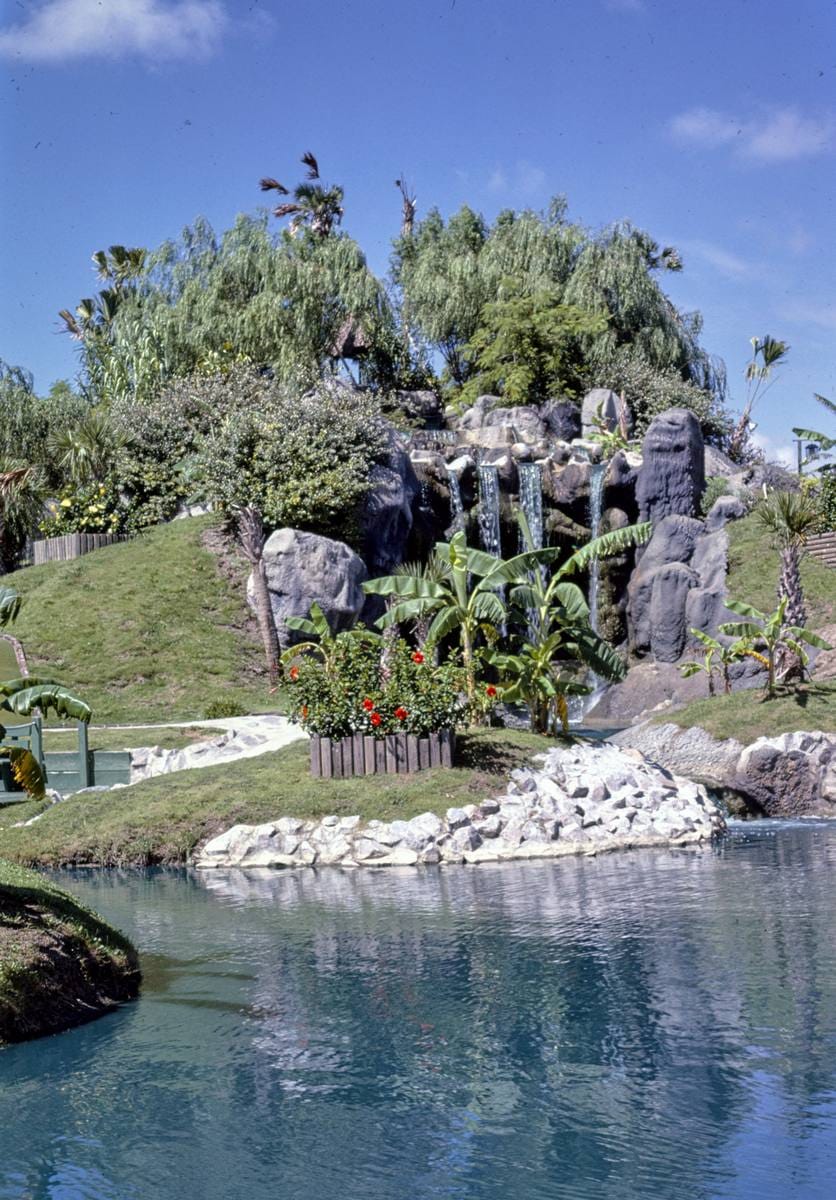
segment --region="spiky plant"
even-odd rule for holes
[[[296,233],[301,227],[308,227],[313,234],[322,237],[328,236],[341,221],[343,214],[343,189],[335,185],[326,186],[322,183],[317,160],[312,153],[306,152],[300,160],[308,169],[306,179],[293,190],[293,200],[279,204],[273,211],[273,216],[280,217],[291,216],[290,233]],[[290,190],[273,177],[265,177],[260,180],[261,191],[274,191],[281,195],[290,195]]]
[[[781,557],[781,567],[777,590],[778,602],[785,598],[787,602],[786,618],[788,624],[803,626],[806,616],[806,612],[800,566],[807,538],[816,531],[819,519],[818,510],[812,496],[801,492],[771,492],[756,510],[757,520],[770,533]]]

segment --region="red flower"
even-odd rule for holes
[[[289,677],[292,681],[297,681],[299,674],[299,667],[295,665],[290,668]]]
[[[369,698],[365,698],[362,703],[362,707],[367,711],[372,711],[374,708],[374,702]]]
[[[302,706],[301,713],[302,719],[306,719],[308,715],[308,706]]]
[[[380,725],[382,720],[380,714],[376,712],[372,712],[370,717],[370,721],[372,725],[376,727]]]
[[[488,685],[486,688],[486,693],[488,697],[492,698],[496,697],[498,693],[497,688],[493,685]]]
[[[419,651],[417,651],[412,654],[412,661],[417,664],[422,664],[425,660],[425,656]]]
[[[397,719],[402,721],[406,719],[408,715],[407,710],[401,706],[394,710],[394,715]]]

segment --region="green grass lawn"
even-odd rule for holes
[[[828,682],[802,684],[797,690],[781,689],[773,700],[764,700],[761,689],[746,690],[699,700],[673,712],[661,714],[653,718],[656,723],[672,722],[684,728],[699,726],[715,737],[722,739],[734,737],[745,745],[763,736],[773,736],[801,729],[836,733],[836,683]]]
[[[262,823],[286,815],[304,818],[360,814],[365,820],[409,818],[427,810],[442,813],[450,806],[474,803],[501,790],[509,771],[551,743],[526,731],[483,730],[459,737],[456,767],[396,777],[382,776],[334,781],[314,779],[309,774],[309,743],[300,741],[274,753],[231,764],[165,776],[112,792],[80,794],[49,808],[35,824],[21,829],[10,826],[44,809],[35,802],[0,807],[0,856],[27,865],[57,866],[70,864],[123,865],[184,862],[198,843],[236,823]]]
[[[764,612],[772,612],[777,606],[776,589],[780,571],[780,554],[772,546],[770,535],[761,528],[756,517],[750,516],[741,520],[732,522],[726,527],[729,537],[729,569],[727,579],[727,593],[730,599],[746,601]],[[808,554],[802,561],[801,577],[807,603],[808,625],[812,630],[836,621],[836,572]]]
[[[0,859],[0,1044],[55,1031],[80,1022],[118,1001],[135,995],[139,981],[136,953],[128,940],[89,910],[37,874]]]
[[[186,726],[177,728],[121,729],[102,729],[90,728],[88,736],[89,750],[120,750],[154,746],[164,749],[182,749],[200,742],[220,736],[223,731],[219,729]],[[78,742],[78,735],[76,729],[45,729],[44,734],[44,750],[49,751],[76,750]]]
[[[4,583],[19,590],[24,604],[11,631],[22,641],[30,670],[53,674],[91,704],[95,723],[184,720],[203,717],[212,701],[234,701],[246,711],[276,710],[278,697],[269,696],[258,643],[245,604],[246,565],[232,558],[226,575],[218,556],[205,547],[203,538],[213,527],[213,517],[184,519],[149,530],[133,540],[101,549],[73,561],[26,568],[4,577]]]

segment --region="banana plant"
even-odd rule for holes
[[[383,630],[396,623],[418,621],[427,616],[433,616],[427,635],[427,645],[433,646],[450,634],[457,633],[460,643],[468,700],[473,703],[476,695],[476,643],[480,632],[493,641],[507,616],[506,606],[497,590],[502,581],[499,576],[504,563],[501,558],[468,546],[464,531],[458,531],[448,543],[437,543],[434,552],[436,563],[435,577],[398,573],[367,582],[363,586],[367,593],[394,599],[387,611],[376,623]]]
[[[832,646],[817,634],[799,625],[784,623],[788,599],[784,596],[774,612],[766,614],[746,603],[730,600],[726,602],[726,608],[747,619],[741,622],[728,622],[720,625],[719,630],[722,634],[740,640],[742,653],[761,663],[767,670],[766,697],[774,698],[777,678],[777,664],[779,655],[785,648],[793,653],[804,668],[810,659],[803,644],[824,650],[831,650]]]
[[[52,710],[58,718],[89,722],[92,714],[90,707],[59,682],[43,676],[27,675],[0,682],[0,744],[8,732],[2,721],[3,711],[20,716],[30,716],[34,713],[45,714]],[[45,793],[45,782],[40,765],[27,748],[0,745],[0,756],[10,759],[15,780],[32,796],[40,799]],[[2,586],[0,590],[0,627],[10,624],[17,617],[22,599],[15,589]]]
[[[328,675],[333,675],[337,651],[337,640],[321,607],[316,601],[311,604],[309,618],[289,617],[285,621],[288,628],[306,635],[308,640],[294,645],[286,650],[280,658],[284,666],[302,654],[311,653],[320,658]],[[372,644],[380,644],[382,640],[379,634],[360,626],[356,626],[348,633],[354,638]]]
[[[683,678],[691,677],[701,672],[707,674],[709,696],[715,696],[714,675],[718,670],[722,676],[725,694],[731,694],[730,666],[741,659],[746,655],[745,644],[741,639],[729,644],[723,643],[705,632],[692,627],[690,632],[701,644],[705,651],[702,661],[693,660],[685,663],[680,668]]]

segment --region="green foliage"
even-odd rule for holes
[[[836,530],[836,469],[822,472],[819,481],[819,485],[815,494],[815,501],[818,513],[818,520],[816,532],[824,532]]]
[[[705,652],[702,661],[695,660],[684,663],[680,668],[683,678],[691,677],[702,671],[707,675],[709,695],[715,695],[714,678],[715,671],[721,674],[726,695],[731,692],[731,681],[729,672],[731,665],[746,656],[746,642],[738,641],[728,644],[724,643],[702,631],[692,627],[691,634],[702,646]]]
[[[707,515],[717,500],[722,496],[730,494],[731,488],[728,479],[723,476],[709,476],[706,480],[706,485],[701,502],[701,512],[703,516]]]
[[[580,347],[580,338],[602,332],[606,325],[606,317],[560,302],[556,293],[546,291],[487,303],[482,309],[479,327],[461,351],[471,377],[458,398],[464,404],[471,405],[481,393],[501,395],[508,405],[538,404],[555,395],[577,396],[583,388],[584,365]],[[506,289],[511,290],[514,285],[511,280]]]
[[[124,512],[119,493],[107,485],[90,483],[82,486],[70,488],[59,494],[58,500],[49,500],[46,505],[46,514],[39,523],[39,531],[43,537],[58,536],[72,532],[103,533],[118,533],[124,528]]]
[[[234,718],[246,715],[246,709],[237,700],[229,698],[219,698],[208,702],[205,706],[203,715],[205,719],[210,720],[229,718]]]
[[[788,650],[806,666],[809,657],[804,648],[804,644],[828,651],[833,647],[817,634],[804,627],[786,623],[787,596],[783,596],[776,610],[767,614],[741,601],[727,600],[726,607],[747,620],[720,624],[719,629],[721,634],[738,640],[741,654],[751,657],[762,664],[767,671],[766,696],[771,699],[774,695],[778,678],[778,658],[781,651]]]
[[[368,489],[370,471],[386,451],[389,435],[374,397],[324,385],[300,397],[263,381],[255,381],[248,404],[229,405],[225,418],[205,437],[198,461],[207,496],[227,514],[246,504],[258,506],[268,527],[290,526],[356,543],[358,535],[357,512]]]
[[[590,384],[594,387],[606,387],[624,395],[634,419],[634,436],[642,437],[655,416],[672,407],[686,408],[697,416],[706,439],[715,444],[722,444],[728,433],[731,424],[722,406],[722,380],[716,380],[709,388],[683,376],[681,369],[675,366],[657,366],[641,351],[630,345],[617,347],[611,354],[596,354],[590,368]]]
[[[338,739],[357,732],[376,737],[399,732],[422,736],[446,728],[454,728],[466,721],[469,712],[464,697],[465,679],[461,667],[451,660],[438,667],[401,639],[389,642],[382,656],[380,638],[372,640],[354,635],[354,631],[334,636],[326,660],[315,658],[298,647],[289,653],[290,715],[308,732]]]

